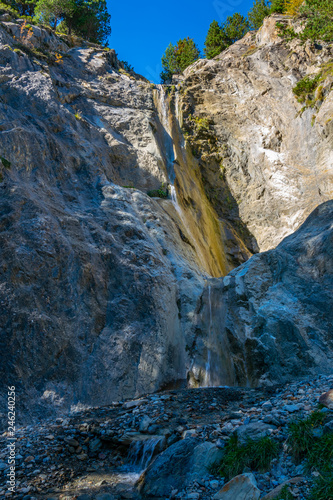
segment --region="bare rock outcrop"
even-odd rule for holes
[[[16,385],[21,397],[21,415],[47,413],[74,403],[97,405],[150,392],[188,377],[192,385],[236,384],[270,382],[299,375],[300,363],[308,372],[330,367],[332,348],[327,332],[330,327],[330,253],[325,245],[330,205],[321,204],[332,197],[332,94],[329,75],[313,109],[302,110],[291,89],[305,73],[315,73],[332,60],[332,46],[288,45],[275,34],[274,19],[269,19],[258,34],[251,33],[212,61],[199,61],[187,69],[181,83],[169,92],[124,69],[115,52],[34,26],[29,34],[23,21],[3,18],[0,23],[0,305],[1,376],[4,384]],[[303,228],[274,251],[250,258],[253,253],[271,248],[294,231],[317,206],[321,206]],[[161,191],[164,199],[148,196]],[[283,362],[283,376],[277,368]]]
[[[332,198],[333,190],[333,101],[332,44],[301,43],[297,40],[287,43],[280,35],[275,23],[288,21],[285,16],[276,15],[266,19],[259,32],[251,32],[212,60],[200,60],[185,70],[183,107],[184,125],[192,148],[196,149],[201,165],[207,191],[218,213],[227,218],[237,214],[255,239],[261,252],[275,247],[286,236],[295,231],[316,206]],[[306,75],[321,75],[322,79],[316,96],[310,104],[298,102],[292,88]]]
[[[202,299],[205,303],[197,327],[198,336],[193,342],[193,367],[190,374],[193,385],[204,379],[209,357],[212,382],[216,385],[251,385],[280,383],[317,373],[331,373],[333,368],[333,341],[331,333],[333,326],[332,281],[333,273],[333,234],[332,230],[333,210],[333,200],[318,206],[298,231],[288,237],[275,249],[254,256],[223,279],[213,281]],[[206,309],[211,311],[211,324],[208,335],[202,335],[203,327],[208,323]]]

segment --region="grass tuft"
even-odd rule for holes
[[[278,456],[279,452],[279,444],[274,441],[269,437],[265,437],[258,440],[250,440],[243,445],[239,445],[236,434],[228,440],[225,449],[225,453],[220,463],[217,467],[218,472],[224,477],[229,479],[243,472],[244,468],[249,468],[252,470],[257,470],[263,472],[267,471],[270,466],[272,460]]]

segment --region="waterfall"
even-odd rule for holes
[[[142,471],[146,469],[151,461],[157,448],[161,445],[163,438],[159,436],[152,438],[143,440],[133,441],[130,447],[127,460],[129,468],[137,470]]]
[[[169,109],[169,105],[166,94],[162,85],[158,85],[158,92],[160,107],[160,118],[164,131],[164,146],[166,157],[166,166],[169,179],[171,184],[173,185],[175,178],[174,168],[175,152],[172,136],[170,122]]]
[[[212,374],[211,357],[211,353],[212,331],[213,327],[212,320],[212,313],[211,290],[211,285],[208,285],[208,291],[209,313],[209,327],[207,339],[207,358],[205,368],[204,387],[211,387],[212,385]]]
[[[184,225],[186,226],[184,217],[180,206],[177,199],[177,193],[174,185],[175,175],[174,169],[175,153],[175,149],[172,134],[170,120],[170,111],[167,96],[162,85],[158,85],[158,91],[160,107],[160,115],[161,123],[163,127],[164,131],[164,143],[166,155],[167,165],[167,171],[170,182],[170,190],[171,200]],[[177,110],[180,103],[176,102],[176,116],[178,122],[178,112]],[[177,93],[176,100],[179,99],[179,95]]]

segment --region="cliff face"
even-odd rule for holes
[[[185,72],[185,78],[171,95],[138,76],[125,73],[113,52],[58,36],[33,26],[33,35],[28,40],[20,22],[5,21],[0,23],[0,142],[1,170],[0,229],[1,377],[22,391],[22,406],[64,405],[74,402],[100,404],[157,390],[164,385],[189,378],[192,385],[218,383],[256,383],[266,377],[259,367],[263,360],[249,349],[246,360],[250,373],[236,367],[239,345],[228,340],[228,362],[214,354],[217,338],[225,339],[225,323],[220,314],[236,314],[238,305],[223,291],[226,285],[220,278],[248,259],[252,253],[272,247],[297,228],[317,205],[332,197],[332,92],[318,106],[315,119],[311,108],[296,116],[301,107],[291,92],[294,83],[307,72],[316,71],[332,57],[332,48],[290,47],[276,37],[270,19],[258,35],[250,34],[213,61],[199,61]],[[169,199],[152,198],[146,194],[151,190],[165,190],[169,182]],[[244,264],[255,270],[261,256]],[[241,337],[244,327],[240,322],[232,336]],[[313,367],[331,355],[320,352]],[[220,366],[215,379],[211,372],[213,364]],[[333,84],[328,76],[324,90]],[[277,380],[271,369],[268,380]],[[291,320],[298,322],[298,309]]]
[[[332,44],[315,45],[308,42],[302,45],[297,39],[287,43],[278,36],[276,21],[285,21],[285,16],[273,16],[266,19],[261,29],[256,33],[250,33],[213,60],[200,60],[185,71],[184,85],[186,92],[184,108],[186,128],[202,152],[200,160],[208,191],[215,196],[215,207],[221,213],[232,210],[237,211],[242,221],[255,238],[261,252],[275,247],[286,236],[294,232],[316,206],[332,198],[333,179],[332,175],[333,155],[332,149],[333,137],[333,93]],[[311,104],[299,103],[292,91],[297,82],[306,75],[320,74],[322,79]],[[202,137],[197,140],[189,116],[192,112],[199,119],[207,118],[210,122],[209,136],[214,138],[214,152],[206,137]],[[230,208],[223,204],[227,188],[229,192]],[[222,169],[224,182],[218,179]]]

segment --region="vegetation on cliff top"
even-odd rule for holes
[[[214,58],[231,45],[242,38],[248,31],[259,29],[263,23],[264,19],[271,14],[276,13],[289,15],[301,19],[302,29],[298,34],[291,28],[280,25],[281,35],[290,38],[299,38],[303,40],[324,41],[329,42],[333,40],[333,7],[332,0],[255,0],[246,18],[237,12],[227,18],[225,22],[220,25],[215,19],[210,25],[205,42],[204,51],[205,57],[209,59]],[[176,46],[170,44],[162,58],[163,70],[161,74],[161,79],[163,83],[170,81],[173,75],[181,72],[198,58],[200,53],[193,39],[180,40]]]
[[[105,43],[111,32],[110,21],[110,15],[107,10],[106,0],[39,0],[36,2],[33,0],[3,0],[3,4],[10,8],[13,13],[23,17],[27,16],[30,22],[40,23],[48,25],[59,32],[64,33],[77,35],[93,43]]]
[[[200,52],[193,39],[187,37],[178,41],[176,45],[170,43],[165,52],[162,58],[162,66],[161,79],[164,84],[171,80],[172,75],[181,73],[190,65],[200,57]]]

